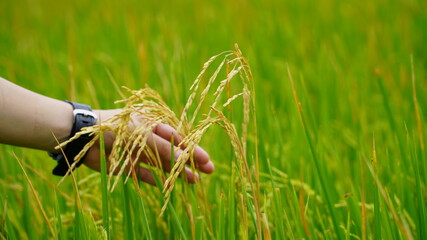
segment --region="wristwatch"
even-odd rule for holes
[[[87,143],[91,141],[93,137],[88,134],[85,134],[67,144],[63,152],[59,153],[54,153],[50,152],[48,153],[50,157],[57,161],[57,166],[53,169],[52,174],[59,176],[65,176],[68,171],[70,166],[74,163],[74,159]],[[91,107],[87,105],[73,102],[65,100],[67,101],[64,101],[72,105],[73,107],[74,122],[69,138],[71,138],[83,128],[95,125],[97,118],[97,114],[93,113]],[[83,162],[84,156],[76,165],[78,168]]]

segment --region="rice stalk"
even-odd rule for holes
[[[28,175],[27,174],[23,165],[16,154],[13,151],[13,156],[16,160],[20,167],[30,187],[31,191],[33,194],[35,200],[41,212],[49,230],[51,235],[54,236],[55,236],[55,232],[53,229],[53,227],[50,222],[48,218],[45,210],[42,205],[38,195]]]
[[[209,128],[213,125],[218,125],[228,134],[237,162],[241,169],[240,180],[243,186],[249,184],[256,216],[256,225],[258,237],[262,236],[262,217],[259,205],[259,176],[255,175],[256,179],[254,183],[248,162],[247,148],[248,130],[251,119],[255,114],[253,80],[249,65],[236,44],[234,51],[226,51],[212,57],[206,62],[190,88],[191,93],[179,118],[174,113],[155,90],[148,88],[133,90],[123,87],[131,96],[115,102],[125,105],[121,112],[110,118],[104,120],[102,124],[84,128],[72,138],[56,147],[63,148],[70,142],[85,134],[91,134],[93,138],[74,159],[73,167],[77,164],[91,147],[98,142],[101,132],[110,131],[115,133],[115,139],[108,157],[109,188],[112,192],[120,179],[120,176],[126,174],[126,181],[131,175],[135,175],[134,171],[137,160],[143,153],[148,159],[148,164],[162,170],[162,164],[156,147],[153,149],[148,146],[147,140],[159,123],[167,124],[176,129],[179,135],[183,137],[177,148],[183,149],[169,173],[163,184],[163,193],[165,200],[160,215],[164,213],[169,201],[176,182],[188,163],[195,170],[194,151]],[[239,134],[234,124],[224,115],[223,110],[230,107],[238,98],[242,98],[243,119],[241,125],[241,134]],[[240,92],[233,95],[230,94],[231,84],[236,79],[240,79],[240,83],[243,87]],[[222,57],[222,59],[209,77],[204,88],[200,90],[200,84],[217,60]],[[254,172],[258,172],[258,154],[256,141],[255,146],[256,152],[254,157],[256,164]],[[226,67],[226,77],[219,82],[218,78]],[[133,120],[137,116],[141,121],[138,125]],[[224,91],[228,91],[226,97],[222,96]],[[253,118],[255,131],[256,131],[256,123]],[[217,84],[216,90],[211,89]],[[113,180],[114,175],[118,176]],[[203,119],[196,122],[199,118]]]
[[[400,231],[404,239],[410,240],[414,239],[412,235],[411,231],[407,225],[405,223],[403,218],[400,218],[394,207],[391,199],[388,192],[380,181],[377,174],[376,173],[373,166],[367,161],[365,161],[372,176],[377,186],[379,192],[382,196],[386,204],[390,211],[390,213]]]
[[[421,115],[420,112],[419,105],[417,97],[416,90],[415,74],[413,57],[411,54],[411,75],[412,91],[414,108],[415,112],[415,116],[417,125],[417,129],[420,145],[422,151],[424,151],[425,147],[424,142],[422,122],[420,115]]]

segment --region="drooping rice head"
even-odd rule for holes
[[[167,124],[175,128],[183,138],[178,147],[185,146],[172,168],[170,173],[164,182],[163,192],[165,199],[165,203],[162,209],[162,214],[167,205],[176,181],[190,159],[190,166],[195,169],[193,154],[196,147],[200,142],[209,127],[215,124],[220,126],[229,136],[238,164],[242,170],[241,180],[243,184],[250,183],[253,192],[254,189],[247,161],[246,144],[251,112],[255,107],[252,101],[253,87],[253,80],[249,65],[236,44],[234,51],[227,51],[211,57],[205,64],[190,88],[190,95],[180,117],[176,116],[155,90],[148,88],[133,90],[123,87],[130,93],[129,97],[115,102],[125,104],[121,112],[111,118],[103,120],[102,124],[85,128],[70,139],[56,147],[63,148],[67,144],[84,134],[90,134],[95,136],[75,158],[72,168],[98,140],[100,131],[111,131],[115,133],[115,138],[109,158],[109,187],[112,192],[123,174],[127,174],[127,179],[131,175],[138,158],[141,154],[145,154],[149,160],[149,164],[161,170],[162,165],[156,149],[151,149],[147,144],[148,135],[153,134],[154,127],[160,123]],[[240,136],[235,126],[222,112],[239,98],[243,98],[243,119]],[[242,89],[235,94],[231,95],[229,90],[237,80]],[[138,125],[132,123],[132,115],[140,115],[145,121]],[[219,81],[220,75],[226,69],[224,78]],[[211,69],[215,69],[210,76],[206,76]],[[227,97],[222,93],[227,90]],[[163,170],[157,172],[163,175]],[[119,177],[113,178],[113,174]]]

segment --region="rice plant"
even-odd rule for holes
[[[54,164],[44,152],[0,145],[0,239],[363,239],[427,239],[425,138],[426,100],[426,65],[427,17],[425,1],[380,1],[370,2],[322,0],[316,1],[223,1],[205,2],[186,0],[177,2],[115,1],[74,1],[66,3],[48,0],[32,1],[0,1],[0,57],[0,76],[29,89],[54,98],[87,103],[96,109],[122,108],[119,113],[82,132],[94,134],[94,140],[83,149],[77,160],[94,144],[101,144],[101,166],[99,174],[82,166],[62,179],[50,175]],[[171,159],[177,159],[170,169],[162,169],[157,147],[151,144],[150,139],[158,124],[167,124],[176,129],[180,136],[171,140]],[[215,172],[209,176],[199,172],[200,180],[191,185],[184,172],[198,172],[193,158],[197,144],[206,150],[215,164]],[[141,182],[136,169],[140,166],[148,169],[153,176],[154,186]],[[113,149],[102,149],[111,132],[116,134]],[[133,161],[140,155],[148,156],[146,162]],[[141,118],[141,124],[133,124],[133,117]]]

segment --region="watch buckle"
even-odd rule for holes
[[[83,115],[84,116],[90,116],[94,118],[95,120],[97,119],[97,115],[93,112],[88,110],[80,109],[74,109],[73,112],[74,117],[79,114]]]

